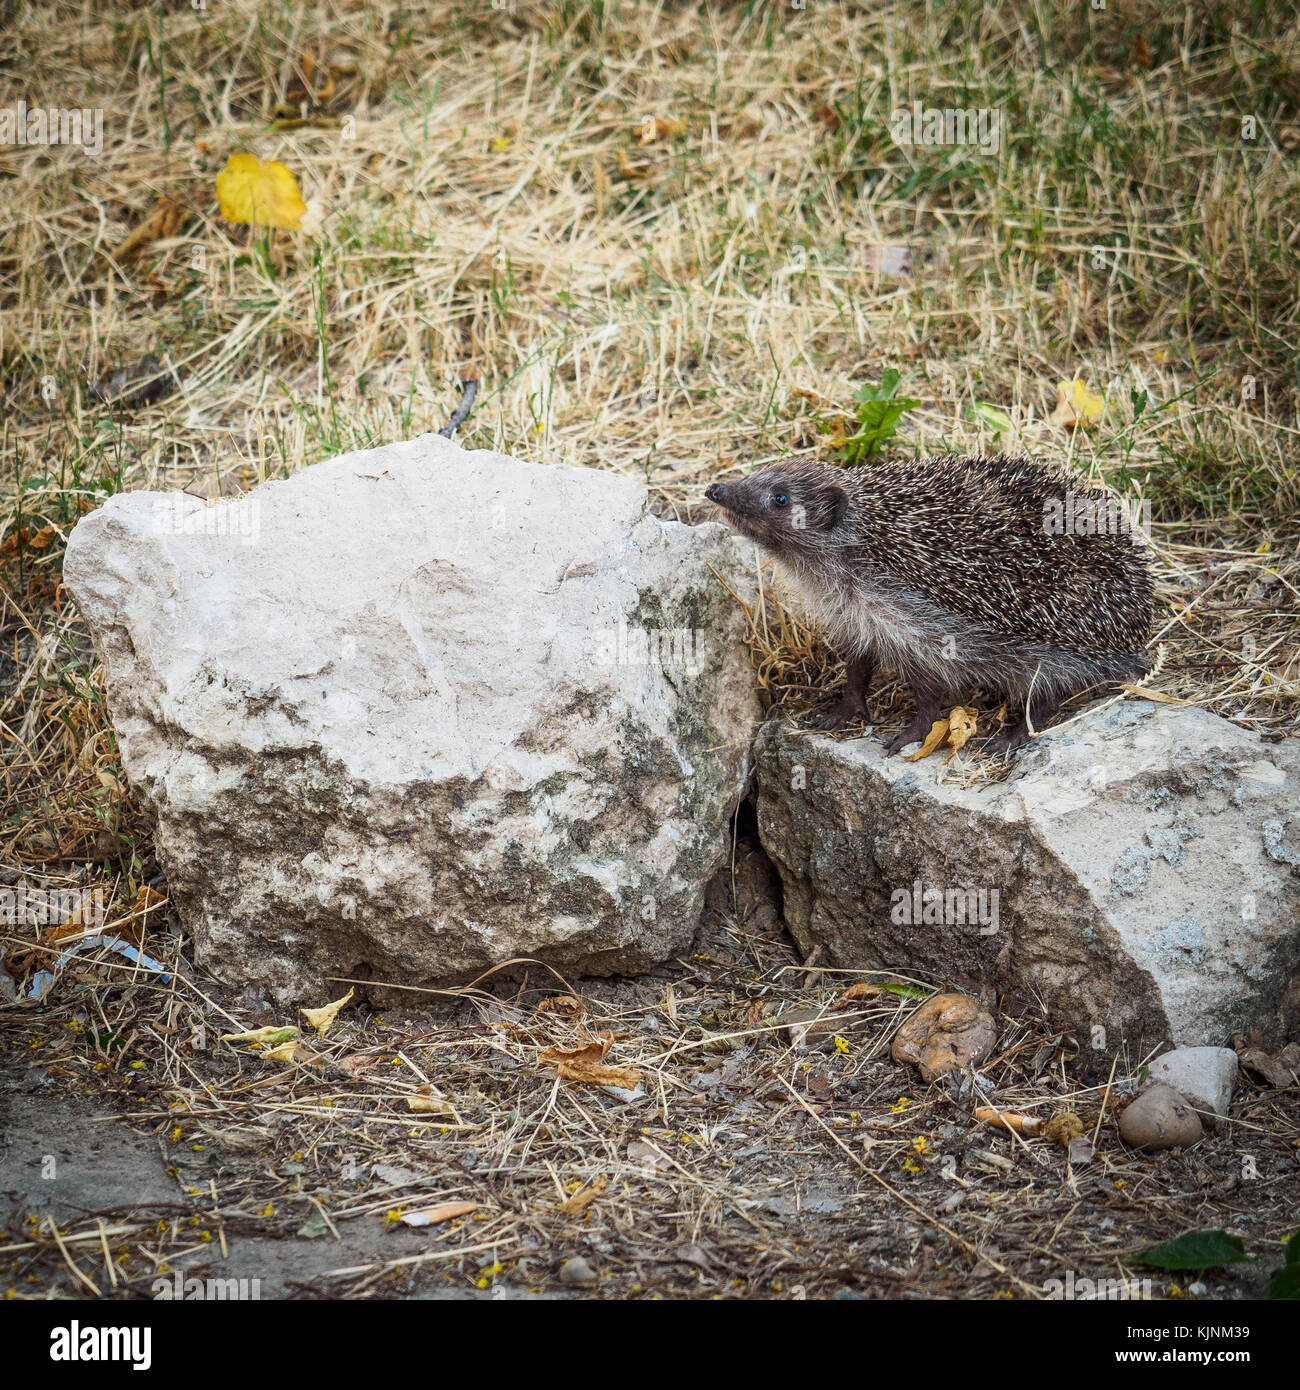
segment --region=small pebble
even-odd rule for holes
[[[1145,1151],[1184,1148],[1200,1140],[1204,1133],[1201,1121],[1189,1102],[1179,1093],[1166,1085],[1156,1085],[1144,1090],[1119,1116],[1119,1131],[1124,1140],[1133,1147]]]
[[[564,1261],[559,1270],[559,1278],[561,1282],[570,1285],[587,1286],[595,1283],[597,1279],[596,1271],[585,1258],[578,1256]]]

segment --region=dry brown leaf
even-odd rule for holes
[[[109,255],[120,265],[126,265],[137,259],[150,244],[176,235],[183,220],[183,210],[172,198],[163,196],[143,222],[136,226]]]
[[[596,210],[598,216],[604,216],[609,201],[612,185],[609,176],[603,166],[598,162],[592,165],[592,179]]]
[[[625,178],[635,180],[642,180],[648,177],[652,167],[648,161],[633,161],[624,149],[618,149],[617,158],[619,173]]]
[[[51,926],[32,944],[15,947],[5,958],[5,966],[11,976],[17,978],[26,972],[28,968],[47,969],[51,967],[56,953],[52,949],[63,939],[84,934],[91,925],[83,921],[82,908],[79,904],[72,912],[67,921]]]
[[[266,1049],[262,1055],[266,1060],[278,1062],[286,1065],[293,1064],[306,1065],[316,1063],[320,1057],[307,1044],[300,1040],[292,1040],[272,1048]]]
[[[920,748],[914,754],[905,755],[907,761],[916,761],[928,756],[942,746],[950,746],[955,752],[964,746],[975,733],[978,712],[971,707],[957,706],[952,709],[947,717],[935,721]]]
[[[586,1012],[586,1007],[581,999],[573,995],[555,995],[542,1000],[536,1007],[536,1011],[540,1013],[554,1013],[572,1017],[580,1016]]]
[[[841,122],[838,113],[828,103],[824,103],[816,109],[814,116],[828,131],[836,131],[840,126]]]
[[[1153,61],[1147,42],[1143,34],[1139,32],[1134,36],[1133,47],[1133,58],[1135,63],[1142,68],[1148,69],[1152,67]]]
[[[1248,1046],[1239,1035],[1234,1035],[1233,1041],[1242,1067],[1250,1070],[1261,1076],[1273,1087],[1284,1088],[1300,1086],[1300,1044],[1290,1043],[1273,1055],[1260,1048]]]
[[[831,1008],[836,1010],[841,1009],[858,1000],[876,997],[885,992],[881,986],[866,982],[858,982],[851,986],[832,1002]]]
[[[1124,684],[1120,688],[1130,694],[1158,703],[1187,706],[1192,704],[1193,702],[1175,697],[1140,686]]]
[[[267,1026],[245,1032],[222,1035],[221,1041],[229,1043],[242,1042],[261,1045],[269,1043],[277,1045],[297,1037],[299,1030],[294,1025],[282,1025],[280,1026]]]
[[[969,707],[958,706],[953,708],[948,717],[948,743],[955,750],[962,748],[976,732],[977,711]]]
[[[426,1086],[406,1097],[408,1107],[412,1112],[424,1114],[453,1114],[453,1106],[443,1097],[433,1092],[431,1087]]]
[[[829,450],[840,451],[846,449],[848,437],[844,415],[835,415],[829,422],[830,430],[826,445]]]
[[[571,1217],[579,1215],[607,1189],[608,1181],[605,1175],[598,1175],[567,1199],[557,1210],[561,1214]]]
[[[608,1034],[582,1048],[570,1050],[549,1048],[539,1055],[539,1065],[555,1065],[561,1078],[592,1084],[617,1086],[626,1089],[634,1089],[641,1080],[641,1073],[633,1069],[604,1065],[603,1060],[613,1042],[613,1035]]]
[[[655,116],[646,118],[636,126],[635,131],[640,145],[646,145],[665,138],[674,138],[685,134],[687,127],[686,120]]]

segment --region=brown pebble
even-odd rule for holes
[[[1157,1084],[1145,1090],[1120,1113],[1118,1125],[1121,1136],[1133,1147],[1147,1152],[1186,1147],[1200,1140],[1204,1132],[1201,1120],[1185,1097],[1168,1086]]]

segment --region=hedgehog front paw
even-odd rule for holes
[[[885,741],[884,747],[887,755],[896,754],[911,743],[922,743],[931,731],[933,720],[929,718],[922,718],[918,716],[904,730]]]
[[[814,717],[812,723],[815,728],[826,731],[841,731],[864,717],[864,707],[860,698],[845,695],[828,710]]]

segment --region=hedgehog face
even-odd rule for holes
[[[740,482],[711,484],[704,496],[723,510],[730,525],[777,556],[791,556],[820,549],[830,533],[840,525],[848,508],[848,495],[835,479],[839,469],[827,464],[790,462],[767,465]]]

